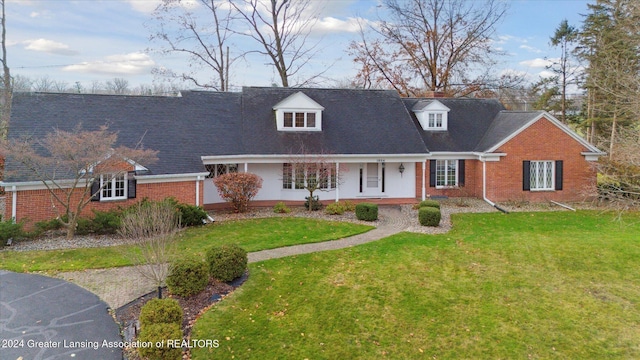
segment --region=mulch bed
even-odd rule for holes
[[[220,282],[212,278],[204,291],[187,298],[171,295],[167,295],[168,291],[165,286],[162,290],[162,297],[168,297],[177,300],[183,311],[183,320],[182,325],[183,335],[185,339],[189,339],[193,325],[199,316],[203,314],[210,307],[244,283],[248,276],[247,272],[243,276],[231,282]],[[158,297],[157,290],[142,296],[135,300],[115,310],[115,316],[116,320],[121,326],[124,331],[124,342],[133,341],[139,330],[138,318],[142,307],[150,300]],[[125,358],[130,360],[139,359],[136,349],[124,349]],[[188,349],[183,349],[183,358],[191,358]]]

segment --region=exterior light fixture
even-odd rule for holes
[[[399,169],[399,171],[401,175],[401,178],[403,173],[405,169],[405,168],[403,164],[404,163],[401,163],[398,169]]]

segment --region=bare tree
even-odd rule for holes
[[[106,82],[106,89],[109,94],[122,95],[129,94],[129,83],[127,79],[121,78],[115,78]]]
[[[2,60],[3,75],[2,82],[3,90],[2,97],[0,104],[2,107],[0,118],[0,140],[6,138],[11,114],[12,94],[12,84],[9,65],[8,65],[6,43],[6,23],[5,0],[0,0],[2,10],[1,29]]]
[[[159,202],[142,202],[129,209],[123,216],[119,234],[124,237],[130,239],[137,248],[133,251],[127,249],[125,255],[136,265],[135,269],[144,277],[154,282],[157,287],[158,297],[161,298],[161,289],[164,285],[169,271],[169,264],[175,249],[175,235],[180,227],[179,215],[174,204],[168,200]]]
[[[177,74],[169,69],[154,69],[156,74],[177,78],[190,82],[199,87],[214,89],[218,91],[229,91],[229,69],[232,63],[243,55],[231,57],[229,46],[231,13],[227,3],[215,0],[199,0],[199,4],[203,5],[206,11],[197,13],[180,4],[180,0],[163,0],[154,13],[158,26],[151,36],[151,40],[156,40],[166,46],[159,51],[163,53],[175,53],[187,55],[190,59],[190,66],[194,66],[194,71]],[[196,70],[203,67],[212,70],[215,75],[204,81],[198,78]]]
[[[317,52],[317,44],[309,45],[309,34],[317,20],[318,14],[311,0],[230,0],[231,4],[249,29],[239,28],[236,33],[253,39],[262,49],[254,51],[269,58],[270,64],[275,67],[283,87],[289,87],[294,77],[299,76],[301,71]],[[325,72],[321,72],[297,83],[296,86],[306,86]]]
[[[473,91],[478,91],[474,84],[483,84],[488,82],[489,70],[494,63],[494,57],[501,54],[491,45],[496,26],[505,14],[507,4],[497,0],[475,1],[453,0],[384,0],[383,3],[389,15],[388,19],[382,19],[369,29],[376,37],[370,40],[363,30],[362,41],[351,43],[351,54],[361,67],[359,76],[369,82],[387,83],[405,96],[420,96],[425,90],[443,92],[449,95],[465,95],[469,88]],[[481,74],[473,78],[468,77],[473,73]]]
[[[8,161],[14,161],[21,165],[14,175],[34,178],[43,183],[50,196],[53,207],[58,213],[59,220],[67,230],[67,238],[73,238],[78,219],[82,211],[95,195],[101,192],[103,188],[111,185],[113,179],[123,178],[126,173],[125,161],[141,164],[148,164],[155,161],[157,152],[149,150],[130,148],[122,146],[114,149],[118,134],[109,132],[106,126],[94,131],[84,131],[79,127],[70,132],[57,129],[40,139],[11,139],[1,144],[0,153],[5,155]]]

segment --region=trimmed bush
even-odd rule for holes
[[[142,306],[139,317],[140,324],[143,329],[151,324],[175,324],[181,327],[183,318],[183,312],[177,300],[173,299],[156,299],[151,300]]]
[[[234,244],[211,247],[206,253],[206,259],[209,269],[210,275],[217,280],[225,282],[233,280],[243,275],[246,269],[248,261],[247,254],[245,250]]]
[[[277,202],[273,209],[274,213],[290,213],[291,211],[291,209],[283,202]]]
[[[419,221],[422,226],[434,226],[432,227],[438,226],[441,219],[441,212],[439,208],[431,207],[423,207],[418,210],[418,217]]]
[[[322,205],[319,200],[319,196],[315,196],[311,197],[305,197],[305,201],[306,200],[304,205],[307,210],[317,211],[317,210],[321,209]]]
[[[4,245],[8,239],[13,238],[19,237],[23,235],[22,227],[22,223],[14,223],[11,221],[0,222],[0,241],[3,241],[0,245]]]
[[[431,207],[435,208],[440,209],[440,204],[438,201],[434,200],[424,200],[419,203],[419,207],[417,208],[427,207]]]
[[[369,203],[361,203],[356,205],[355,212],[357,219],[367,221],[373,221],[377,220],[378,216],[378,205]]]
[[[116,234],[121,225],[122,215],[121,211],[114,210],[105,212],[101,211],[93,210],[94,215],[92,219],[90,220],[91,224],[89,226],[91,232],[98,234]]]
[[[255,197],[262,186],[262,178],[256,174],[248,173],[228,173],[214,178],[213,181],[222,199],[229,202],[233,205],[235,211],[241,213],[246,212],[248,209],[249,202]]]
[[[174,323],[159,323],[155,324],[149,324],[143,327],[137,339],[141,342],[148,342],[152,344],[151,347],[142,347],[138,348],[138,351],[141,356],[146,359],[159,360],[178,360],[182,359],[182,351],[181,347],[167,346],[167,340],[181,340],[183,337],[181,326]],[[164,347],[156,347],[156,343],[160,342],[164,343]]]
[[[340,215],[344,214],[345,210],[345,209],[344,205],[339,202],[335,202],[326,206],[324,212],[329,215]]]
[[[166,279],[167,286],[171,294],[183,297],[188,297],[199,293],[206,288],[209,281],[209,272],[206,263],[201,259],[194,257],[187,257],[176,261],[170,266],[169,273]]]
[[[198,206],[191,205],[179,203],[176,208],[180,211],[181,227],[201,226],[204,224],[207,217],[207,214],[202,207]]]
[[[346,212],[351,212],[355,211],[356,204],[348,200],[344,200],[346,201],[342,201],[338,202],[341,203]]]

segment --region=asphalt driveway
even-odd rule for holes
[[[115,359],[122,359],[121,339],[118,326],[107,310],[107,305],[94,294],[74,284],[61,280],[38,275],[16,273],[0,270],[0,351],[2,360],[27,359]]]

